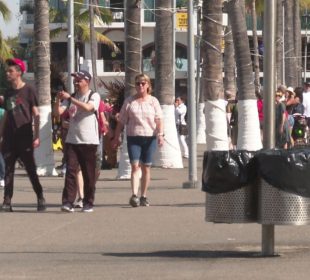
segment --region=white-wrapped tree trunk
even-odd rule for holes
[[[120,154],[118,170],[117,179],[130,179],[131,175],[131,167],[128,155],[127,143],[127,139],[126,136],[124,136],[120,150]]]
[[[39,176],[56,176],[58,175],[54,167],[54,155],[52,147],[52,139],[51,134],[52,136],[51,113],[51,105],[45,105],[43,106],[39,106],[40,118],[40,146],[34,150],[35,159],[37,167],[37,172]]]
[[[204,103],[199,103],[198,106],[198,112],[197,117],[198,115],[197,122],[197,144],[206,144],[206,122],[205,115],[204,111],[205,105]]]
[[[178,139],[175,121],[175,105],[161,105],[163,111],[164,119],[164,131],[165,137],[164,145],[156,150],[154,157],[154,166],[159,166],[165,168],[183,168],[183,164],[182,159],[180,147]]]

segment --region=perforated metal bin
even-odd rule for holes
[[[258,222],[262,224],[287,225],[304,225],[310,223],[310,198],[304,197],[283,191],[268,184],[265,180],[261,179],[259,184],[258,203]]]
[[[210,222],[221,223],[249,223],[257,221],[257,186],[249,185],[231,192],[226,193],[214,194],[206,193],[206,221]]]

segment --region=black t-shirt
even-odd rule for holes
[[[12,141],[18,140],[22,141],[22,139],[16,139],[20,136],[25,137],[29,140],[32,140],[32,108],[39,105],[36,96],[36,92],[33,86],[26,84],[22,88],[18,89],[13,89],[11,88],[6,91],[4,98],[4,108],[7,112],[7,117],[6,122],[4,128],[4,141],[6,137],[7,138]]]

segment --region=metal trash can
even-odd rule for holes
[[[237,190],[225,193],[215,194],[206,193],[206,221],[210,222],[219,223],[249,223],[257,221],[257,187],[252,185],[248,185]]]
[[[270,185],[265,180],[261,179],[260,181],[258,193],[258,222],[262,224],[285,225],[304,225],[309,224],[310,220],[310,198],[301,196],[283,191]]]

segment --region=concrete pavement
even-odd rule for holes
[[[91,213],[76,212],[72,214],[62,213],[60,209],[61,195],[64,179],[59,177],[40,178],[45,190],[48,209],[45,213],[36,213],[35,196],[23,171],[19,169],[15,181],[15,191],[13,199],[13,213],[0,213],[0,279],[137,279],[249,279],[309,279],[310,269],[310,257],[309,226],[277,226],[275,232],[277,257],[267,258],[261,257],[261,226],[257,224],[213,224],[204,222],[205,204],[205,194],[199,189],[183,189],[182,184],[187,181],[188,169],[163,169],[153,168],[151,187],[149,193],[151,207],[131,208],[128,204],[130,193],[129,181],[115,181],[117,170],[102,171],[97,187],[95,212]],[[204,147],[199,145],[199,176],[201,176],[202,155]]]

